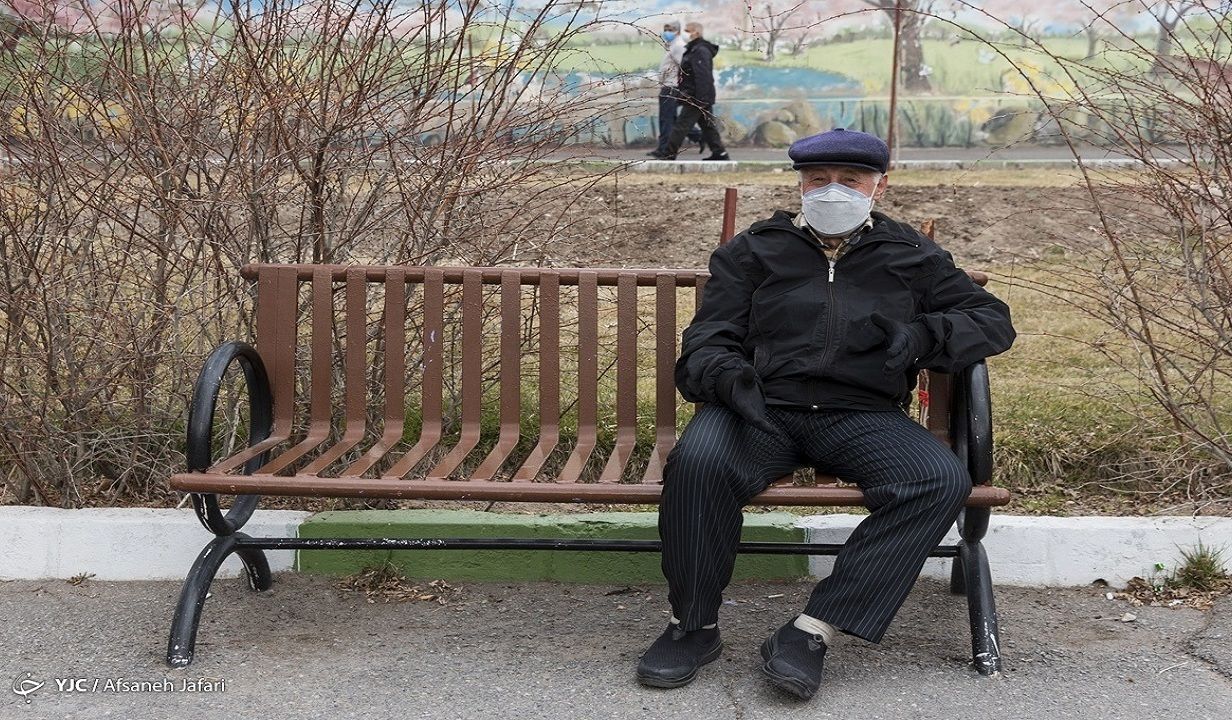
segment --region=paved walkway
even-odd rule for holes
[[[801,604],[809,588],[804,583],[736,585],[722,614],[725,654],[686,688],[668,691],[641,688],[631,675],[640,651],[665,623],[663,587],[520,584],[466,584],[453,602],[368,603],[361,594],[340,590],[330,579],[283,574],[269,593],[250,593],[239,580],[220,581],[205,609],[196,662],[185,670],[168,670],[162,663],[166,632],[179,584],[166,582],[84,583],[17,581],[0,583],[0,668],[19,688],[26,678],[46,684],[22,698],[3,687],[0,718],[166,718],[170,717],[583,719],[588,718],[1003,718],[1174,718],[1225,720],[1232,711],[1232,605],[1226,600],[1214,611],[1129,607],[1090,588],[1052,590],[998,589],[1007,671],[1000,679],[982,678],[969,669],[965,605],[937,583],[921,583],[880,647],[845,638],[831,651],[821,694],[805,705],[781,695],[758,677],[757,644]],[[119,677],[127,682],[172,679],[173,690],[158,692],[102,692]],[[181,693],[182,681],[222,680],[223,692]],[[77,678],[80,692],[59,692],[53,679]],[[1130,610],[1138,616],[1131,622],[1119,621]]]
[[[901,148],[897,158],[898,168],[910,168],[979,167],[988,169],[1019,166],[1068,167],[1074,163],[1073,155],[1066,145],[1017,145],[1005,148],[980,147],[966,148]],[[697,145],[687,145],[677,157],[686,164],[653,160],[645,155],[650,148],[611,148],[578,146],[569,148],[559,153],[560,157],[584,155],[592,159],[620,162],[645,161],[645,170],[674,166],[680,169],[690,167],[704,156],[697,153]],[[770,169],[789,166],[785,149],[757,147],[739,147],[730,149],[729,154],[741,169]],[[1124,155],[1098,148],[1086,146],[1078,149],[1084,161],[1093,166],[1122,166],[1133,162]],[[1160,148],[1158,157],[1168,162],[1173,161],[1168,148]]]

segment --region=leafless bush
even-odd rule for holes
[[[200,358],[220,340],[250,337],[250,288],[236,272],[244,262],[532,264],[551,262],[555,243],[573,240],[561,214],[598,178],[578,173],[563,150],[574,135],[621,112],[610,81],[569,88],[552,71],[577,35],[594,24],[581,3],[549,2],[532,11],[512,3],[276,0],[233,4],[217,16],[196,0],[0,0],[0,163],[0,380],[0,467],[9,467],[8,493],[18,501],[65,505],[159,497],[179,456],[187,397]]]
[[[1125,410],[1139,412],[1144,395],[1157,412],[1144,414],[1143,421],[1156,426],[1160,415],[1194,459],[1173,465],[1191,495],[1227,497],[1228,475],[1232,470],[1232,201],[1232,37],[1227,2],[1151,3],[1125,2],[1086,4],[1090,21],[1109,41],[1109,50],[1090,58],[1067,58],[1020,32],[1022,44],[1036,53],[1030,63],[1014,62],[1016,71],[1031,91],[1049,130],[1073,151],[1093,209],[1091,227],[1075,227],[1066,245],[1084,250],[1067,265],[1049,264],[1053,280],[1034,284],[1107,327],[1104,336],[1079,338],[1138,381],[1133,389],[1107,384],[1107,396],[1121,398]],[[1126,12],[1160,12],[1159,6],[1185,5],[1173,24],[1159,23],[1160,37],[1142,38],[1127,31]],[[1132,172],[1099,170],[1087,159],[1109,149],[1132,160]],[[1212,462],[1223,471],[1211,473]]]

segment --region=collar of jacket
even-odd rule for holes
[[[691,50],[700,45],[708,46],[710,53],[712,56],[716,55],[719,50],[719,46],[709,41],[703,37],[700,37],[688,42],[686,46],[686,50]]]
[[[882,241],[899,242],[919,247],[921,235],[914,228],[892,219],[880,212],[871,212],[872,226],[861,233],[857,234],[848,240],[852,248]],[[755,235],[770,230],[782,230],[802,239],[815,246],[818,242],[806,230],[798,226],[795,220],[797,213],[777,209],[771,217],[751,225],[748,232]]]

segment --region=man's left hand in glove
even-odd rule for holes
[[[883,369],[886,374],[892,375],[902,373],[917,362],[919,358],[932,352],[934,348],[934,341],[931,334],[925,326],[916,322],[904,323],[890,318],[878,312],[874,312],[869,317],[871,323],[884,332],[887,340],[887,353],[888,357]]]

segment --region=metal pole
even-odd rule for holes
[[[894,167],[897,154],[896,122],[897,118],[897,95],[900,73],[900,42],[902,15],[902,0],[895,0],[895,10],[894,14],[892,74],[890,89],[890,102],[888,124],[887,141],[890,151],[890,168]]]

